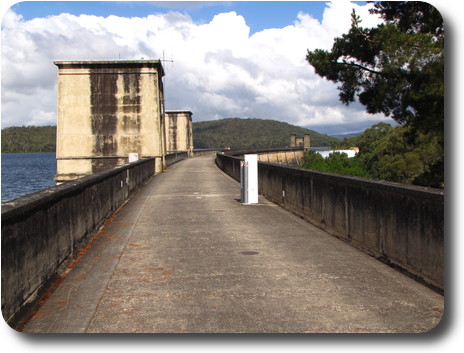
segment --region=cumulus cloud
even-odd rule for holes
[[[370,125],[386,117],[368,115],[358,103],[347,107],[340,103],[335,85],[317,76],[310,65],[305,61],[306,51],[317,48],[330,49],[334,38],[349,30],[352,7],[362,17],[364,26],[375,26],[380,20],[367,12],[370,4],[362,6],[343,0],[328,3],[321,22],[306,13],[297,13],[293,24],[283,28],[267,29],[250,35],[250,29],[243,17],[232,11],[218,14],[209,23],[197,24],[186,14],[174,11],[168,13],[151,15],[141,18],[105,17],[64,14],[26,21],[11,10],[6,13],[2,25],[2,126],[56,124],[56,69],[52,60],[74,60],[155,59],[162,58],[164,52],[173,63],[165,62],[165,93],[167,109],[187,109],[193,111],[195,121],[210,120],[227,117],[252,117],[279,120],[302,126],[365,124]]]

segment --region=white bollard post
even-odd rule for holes
[[[247,166],[245,169],[247,174],[246,179],[247,183],[247,187],[245,191],[246,193],[246,204],[251,204],[258,203],[258,159],[256,154],[252,154],[248,155],[245,155],[245,165]]]
[[[245,204],[247,203],[246,196],[246,170],[245,163],[244,161],[240,161],[240,177],[241,195],[241,199],[240,197],[241,203]]]

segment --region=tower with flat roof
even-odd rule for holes
[[[168,153],[176,151],[186,151],[191,152],[193,149],[192,124],[192,111],[166,111],[165,116],[166,136],[167,144],[166,148]]]
[[[137,60],[135,61],[54,61],[58,69],[58,101],[57,134],[57,173],[54,179],[58,182],[63,182],[112,168],[127,163],[129,154],[137,153],[139,158],[156,157],[156,173],[163,169],[166,150],[166,131],[164,115],[164,96],[162,79],[164,72],[161,62],[157,60]]]

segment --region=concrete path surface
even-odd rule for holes
[[[44,303],[24,328],[23,332],[162,333],[229,333],[366,332],[424,332],[433,329],[440,322],[444,303],[442,296],[262,198],[258,205],[243,205],[239,203],[240,185],[216,168],[212,155],[181,161],[146,184],[106,225],[72,265],[58,287]]]

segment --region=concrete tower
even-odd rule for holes
[[[309,134],[305,134],[304,136],[304,140],[303,147],[306,152],[309,151],[311,144],[310,140],[310,136]]]
[[[296,134],[291,134],[290,137],[290,147],[292,148],[296,147]]]
[[[105,170],[127,163],[129,153],[139,153],[139,158],[156,157],[156,172],[162,171],[166,149],[164,111],[164,97],[162,79],[164,72],[161,62],[157,60],[138,60],[136,61],[54,61],[59,68],[58,75],[57,163],[57,174],[54,180],[61,182],[72,180],[86,175]]]
[[[166,111],[165,115],[166,123],[166,134],[167,146],[166,144],[167,153],[179,151],[187,151],[191,152],[193,149],[192,124],[192,111]]]

